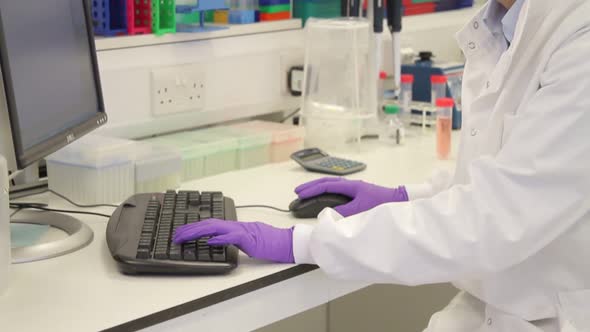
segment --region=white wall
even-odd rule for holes
[[[302,34],[300,30],[294,30],[224,38],[98,51],[99,63],[105,102],[110,123],[100,131],[127,137],[137,137],[203,125],[278,111],[297,107],[299,101],[285,93],[286,77],[282,70],[289,62],[302,63]],[[195,64],[200,66],[205,74],[205,108],[198,111],[165,116],[153,116],[151,111],[150,74],[152,69],[187,64]]]

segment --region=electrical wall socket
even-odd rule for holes
[[[280,53],[280,59],[281,71],[280,69],[281,94],[284,96],[291,96],[291,93],[288,87],[289,85],[289,72],[292,67],[299,66],[303,67],[304,63],[304,54],[303,50],[299,49],[289,49],[291,50],[284,51]]]
[[[152,113],[155,115],[164,115],[183,112],[197,111],[203,109],[205,105],[205,72],[201,65],[184,65],[153,69],[151,73],[151,91]]]

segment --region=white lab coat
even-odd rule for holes
[[[385,204],[363,213],[344,219],[332,209],[323,210],[316,226],[297,225],[294,232],[294,253],[297,263],[316,263],[329,275],[340,278],[411,285],[452,282],[462,291],[449,307],[433,317],[427,332],[508,331],[560,331],[565,331],[590,331],[590,322],[584,322],[574,313],[580,306],[590,311],[590,0],[529,0],[523,5],[512,45],[505,53],[482,20],[485,7],[456,36],[467,59],[463,84],[463,126],[460,150],[454,176],[447,178],[439,176],[425,185],[408,187],[411,202]]]

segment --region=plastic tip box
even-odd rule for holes
[[[273,122],[260,121],[256,121],[252,121],[235,125],[233,127],[257,133],[266,133],[271,135],[271,154],[270,158],[271,162],[280,162],[289,160],[292,153],[302,149],[304,145],[305,128]]]
[[[257,132],[229,126],[223,126],[171,134],[146,140],[152,143],[179,149],[182,157],[183,181],[193,180],[234,170],[253,167],[269,163],[271,159],[271,147],[272,135],[267,132]]]
[[[184,181],[188,181],[237,169],[237,157],[238,143],[236,139],[232,137],[219,135],[205,130],[197,130],[172,134],[146,140],[156,145],[157,144],[179,149],[182,157],[182,177]]]
[[[127,140],[93,135],[89,135],[51,155],[46,158],[49,178],[49,188],[73,200],[83,204],[117,203],[124,200],[136,192],[147,191],[159,191],[178,187],[180,183],[180,153],[169,149],[165,152],[148,144]]]

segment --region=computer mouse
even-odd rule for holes
[[[294,217],[299,218],[317,218],[318,214],[326,207],[331,207],[331,208],[348,203],[352,200],[350,197],[338,194],[324,194],[305,199],[296,199],[289,205],[289,209]]]

